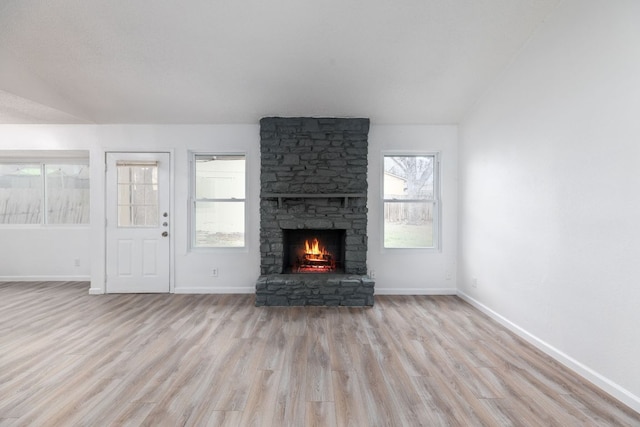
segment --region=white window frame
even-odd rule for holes
[[[42,203],[43,209],[41,221],[38,223],[30,223],[0,224],[0,227],[7,228],[42,227],[54,227],[58,228],[63,227],[81,228],[90,226],[90,217],[88,222],[84,223],[75,223],[53,224],[48,223],[48,201],[47,180],[46,167],[53,165],[82,165],[90,168],[90,163],[88,158],[44,157],[12,157],[4,158],[0,156],[0,164],[7,165],[38,165],[40,168],[40,173],[42,189]],[[91,177],[88,179],[91,181]]]
[[[189,154],[190,170],[188,203],[189,207],[189,250],[196,252],[216,252],[220,251],[229,252],[246,252],[248,248],[247,237],[248,226],[247,213],[248,169],[248,156],[246,152],[190,151]],[[244,242],[243,246],[196,246],[196,203],[201,201],[214,202],[232,202],[236,203],[241,202],[244,204],[244,216],[243,220],[244,228]],[[245,163],[245,186],[244,190],[245,196],[243,199],[201,199],[196,198],[196,158],[199,156],[243,156]]]
[[[383,151],[381,157],[380,190],[380,214],[381,248],[383,252],[390,251],[408,251],[441,252],[441,232],[442,228],[441,221],[441,213],[442,209],[441,202],[441,152],[401,151]],[[433,245],[426,247],[385,247],[385,203],[433,203],[433,228],[432,233]],[[433,157],[434,161],[433,182],[434,187],[433,192],[433,199],[385,199],[385,190],[384,186],[385,170],[384,162],[386,157]]]

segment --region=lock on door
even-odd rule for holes
[[[161,233],[162,237],[166,237],[168,236],[168,232],[166,231],[165,231]],[[167,227],[168,226],[168,222],[164,221],[162,225],[163,227]],[[163,215],[164,218],[168,217],[168,213],[166,212],[164,212]]]

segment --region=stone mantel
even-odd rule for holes
[[[284,199],[296,199],[319,198],[338,198],[344,200],[343,207],[347,207],[349,198],[362,198],[367,197],[367,193],[263,193],[260,197],[267,199],[278,199],[278,207],[282,208]]]

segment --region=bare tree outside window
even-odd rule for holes
[[[159,223],[158,180],[158,168],[157,163],[138,163],[125,162],[117,164],[117,176],[118,192],[117,196],[118,210],[118,227],[157,227]]]
[[[434,231],[434,215],[436,211],[436,159],[434,155],[414,155],[408,156],[390,155],[384,157],[384,195],[383,199],[384,209],[384,248],[429,248],[435,246]]]

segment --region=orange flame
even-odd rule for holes
[[[313,238],[311,245],[308,240],[305,240],[305,254],[314,255],[314,258],[319,257],[319,256],[328,254],[328,253],[324,247],[320,248],[319,242],[317,238]]]

